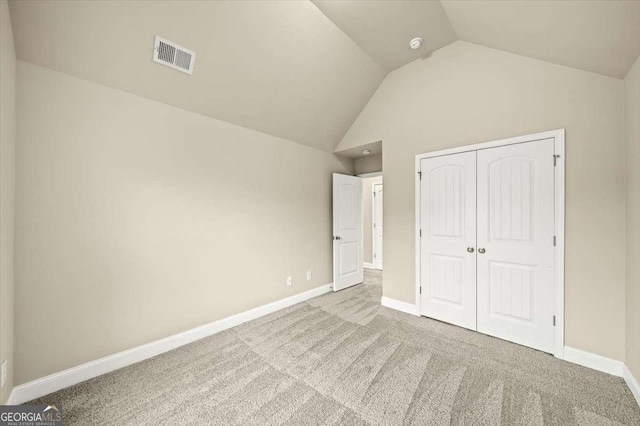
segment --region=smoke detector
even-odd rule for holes
[[[423,40],[421,39],[423,38],[417,37],[410,40],[409,44],[411,48],[411,49],[415,50],[419,48],[422,44]]]
[[[191,75],[192,74],[195,60],[196,53],[175,43],[162,38],[156,35],[154,46],[153,60],[156,62]]]
[[[368,149],[366,149],[362,151],[362,154],[366,156],[371,154],[371,151]]]

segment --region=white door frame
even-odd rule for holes
[[[381,176],[379,181],[374,181],[372,185],[372,262],[374,266],[374,269],[381,270],[383,269],[383,266],[378,267],[380,260],[380,250],[376,233],[376,224],[380,225],[378,219],[377,221],[378,213],[376,208],[377,202],[376,195],[375,197],[376,191],[375,190],[376,186],[383,186],[383,181]],[[379,207],[383,210],[383,205]]]
[[[420,167],[422,159],[435,157],[470,151],[474,151],[546,139],[554,138],[556,164],[555,171],[555,229],[556,243],[554,256],[555,260],[554,283],[556,324],[554,338],[554,356],[564,360],[564,296],[565,280],[564,276],[565,266],[565,164],[565,128],[555,130],[509,138],[421,154],[415,155],[415,263],[416,267],[415,284],[416,313],[421,314],[421,300],[420,293],[421,273],[420,220],[421,216],[420,205],[420,182],[421,176]]]
[[[375,215],[375,201],[373,195],[373,188],[376,183],[383,183],[383,171],[375,172],[360,174],[356,175],[362,179],[378,177],[381,179],[376,179],[372,187],[372,192],[371,196],[372,200],[372,224],[371,233],[372,237],[371,252],[371,262],[366,264],[366,268],[377,269],[375,266],[376,264],[374,254],[376,253],[375,248],[374,238],[375,234],[375,229],[373,226]]]

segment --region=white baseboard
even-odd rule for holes
[[[417,316],[419,316],[416,305],[383,296],[381,299],[381,304],[386,307],[400,311],[406,313]]]
[[[280,300],[180,333],[93,361],[19,385],[14,387],[9,398],[8,404],[13,405],[20,404],[87,380],[144,360],[244,323],[332,291],[333,284],[328,284],[323,286]]]
[[[375,269],[375,265],[373,263],[365,262],[364,261],[363,266],[364,268],[369,269]]]
[[[625,364],[623,367],[623,377],[635,398],[640,407],[640,384],[632,374]]]
[[[18,405],[18,403],[16,401],[15,394],[16,396],[15,389],[12,389],[12,390],[7,400],[6,405]]]
[[[603,372],[620,377],[623,377],[623,369],[625,366],[623,362],[570,347],[566,346],[564,348],[564,360]]]

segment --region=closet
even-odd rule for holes
[[[558,300],[554,280],[556,276],[555,175],[556,154],[555,138],[549,138],[429,157],[419,159],[419,255],[420,314],[554,354],[554,340]]]

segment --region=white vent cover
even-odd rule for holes
[[[153,59],[154,61],[165,65],[177,70],[190,74],[192,74],[195,60],[195,52],[189,50],[163,38],[156,36],[155,39]]]

